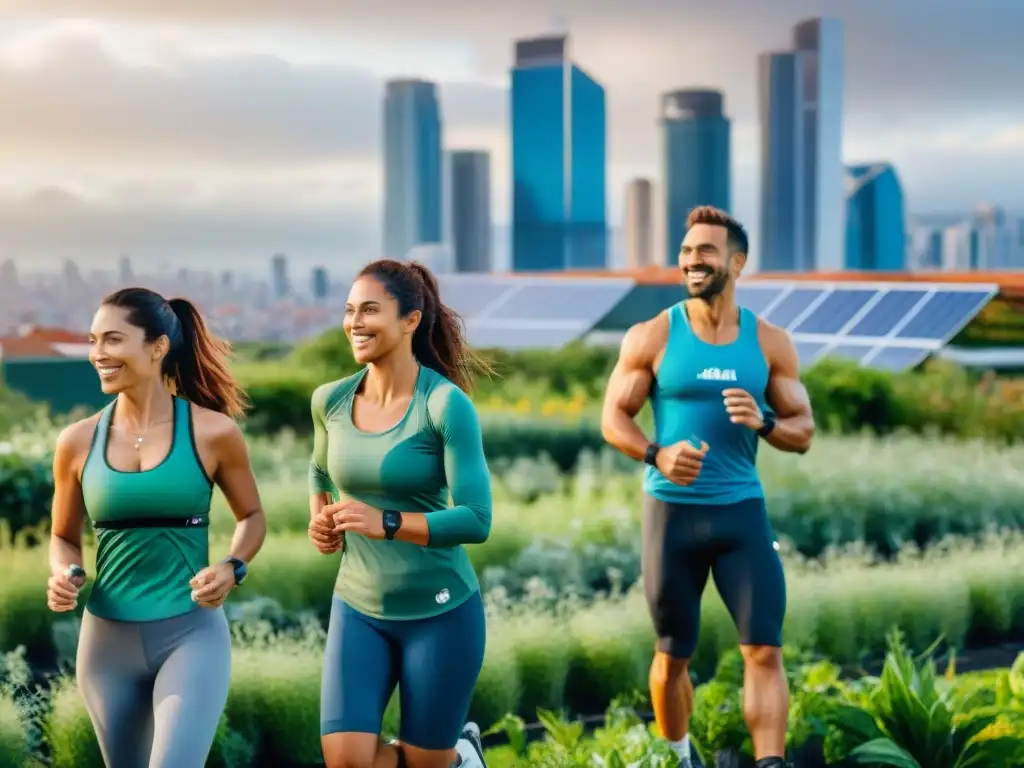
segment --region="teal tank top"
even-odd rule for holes
[[[106,458],[114,402],[102,411],[82,475],[82,489],[86,510],[97,532],[96,575],[86,608],[97,617],[126,621],[154,621],[188,613],[197,607],[191,598],[190,579],[209,563],[208,526],[213,484],[197,456],[190,403],[175,396],[172,443],[167,457],[153,469],[139,472],[124,472],[112,469]]]
[[[732,423],[724,405],[723,389],[738,388],[748,391],[766,410],[765,395],[769,376],[768,366],[759,344],[756,315],[748,309],[740,308],[738,336],[733,343],[719,345],[707,343],[696,336],[689,322],[684,301],[669,309],[669,332],[665,350],[650,396],[654,415],[656,442],[664,447],[687,439],[706,442],[709,446],[699,477],[688,487],[669,482],[655,467],[646,466],[643,488],[646,493],[667,503],[714,505],[730,504],[763,496],[763,490],[756,468],[756,459],[759,437],[750,428]]]

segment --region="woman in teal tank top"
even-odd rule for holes
[[[117,397],[102,411],[63,430],[55,452],[48,605],[54,611],[74,611],[85,579],[81,533],[87,516],[97,533],[96,574],[83,616],[76,661],[76,677],[108,768],[179,768],[205,765],[227,697],[230,673],[230,637],[222,606],[229,592],[244,580],[248,564],[263,545],[266,525],[245,442],[234,418],[243,412],[243,394],[230,375],[225,360],[226,346],[211,335],[196,308],[185,299],[168,300],[147,289],[129,288],[106,297],[94,318],[90,333],[90,360],[99,373],[103,392]],[[210,566],[207,537],[213,484],[219,485],[237,519],[229,556]]]
[[[465,721],[483,659],[486,633],[484,609],[477,578],[463,545],[485,541],[491,527],[491,488],[479,421],[468,395],[475,366],[490,370],[468,352],[458,317],[442,303],[434,276],[422,265],[386,260],[368,264],[356,279],[347,300],[344,325],[356,361],[366,366],[353,376],[321,386],[313,396],[314,448],[310,466],[311,540],[324,555],[343,551],[326,645],[321,694],[321,743],[328,768],[482,766],[479,728]],[[383,712],[397,684],[400,694],[400,743],[378,744]]]

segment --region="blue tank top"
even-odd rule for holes
[[[723,389],[739,388],[751,393],[762,409],[766,409],[765,394],[769,376],[768,366],[758,340],[757,316],[748,309],[740,308],[738,336],[733,343],[718,345],[708,343],[697,337],[689,323],[684,302],[669,309],[669,332],[665,350],[651,393],[657,444],[666,446],[688,439],[706,442],[709,447],[699,476],[690,486],[681,486],[670,482],[654,467],[646,466],[643,488],[646,493],[664,502],[684,504],[724,505],[764,496],[756,466],[759,436],[747,427],[732,423],[724,405]]]

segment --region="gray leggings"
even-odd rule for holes
[[[126,622],[101,619],[85,610],[77,654],[77,682],[89,712],[107,768],[204,768],[227,698],[230,676],[230,635],[223,609],[198,608],[190,613],[168,619],[145,622]]]

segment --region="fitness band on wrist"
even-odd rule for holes
[[[650,443],[647,447],[643,461],[646,464],[652,466],[656,466],[657,455],[661,448],[661,446],[655,443]]]

